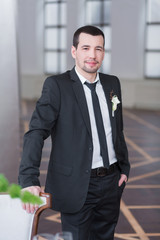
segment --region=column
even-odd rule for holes
[[[0,173],[3,173],[10,180],[8,181],[17,182],[18,169],[19,161],[19,104],[18,69],[17,59],[16,24],[16,1],[10,0],[1,0],[0,5],[1,12],[0,17],[0,31],[1,35],[0,48]]]

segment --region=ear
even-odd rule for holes
[[[71,49],[71,54],[74,59],[76,58],[76,49],[73,45]]]

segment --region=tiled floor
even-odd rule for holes
[[[123,195],[121,206],[121,211],[119,221],[116,229],[115,240],[160,240],[160,111],[132,110],[124,109],[124,130],[129,152],[129,156],[131,164],[131,169],[130,178]],[[44,232],[55,233],[61,230],[60,219],[59,213],[51,210],[48,210],[40,216],[39,232]],[[22,142],[22,135],[28,128],[28,123],[35,104],[34,102],[23,101],[22,104],[21,127],[21,144]],[[50,151],[50,138],[45,143],[43,152],[41,168],[41,175],[40,180],[42,185],[44,185]]]

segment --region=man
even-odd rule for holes
[[[46,182],[46,186],[45,191],[51,193],[53,197],[53,209],[61,212],[62,226],[62,230],[72,232],[74,240],[85,240],[89,239],[102,240],[112,240],[114,237],[114,232],[118,219],[121,195],[128,177],[130,166],[128,160],[128,154],[123,132],[122,109],[120,83],[117,77],[103,74],[97,72],[101,65],[104,57],[104,35],[101,30],[93,26],[85,26],[78,29],[75,33],[73,39],[73,45],[71,50],[72,56],[75,60],[75,68],[60,75],[48,77],[44,84],[42,95],[37,104],[30,123],[30,130],[25,134],[23,155],[20,167],[19,180],[20,185],[27,190],[37,195],[41,192],[40,184],[38,179],[41,156],[44,141],[50,134],[52,139],[52,146]],[[37,206],[24,205],[23,208],[32,213]]]

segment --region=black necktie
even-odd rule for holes
[[[109,168],[109,163],[108,150],[107,145],[106,138],[102,116],[99,103],[98,97],[95,90],[96,84],[97,82],[91,84],[87,82],[84,82],[91,91],[93,106],[94,112],[97,128],[99,138],[101,155],[103,159],[104,167]]]

